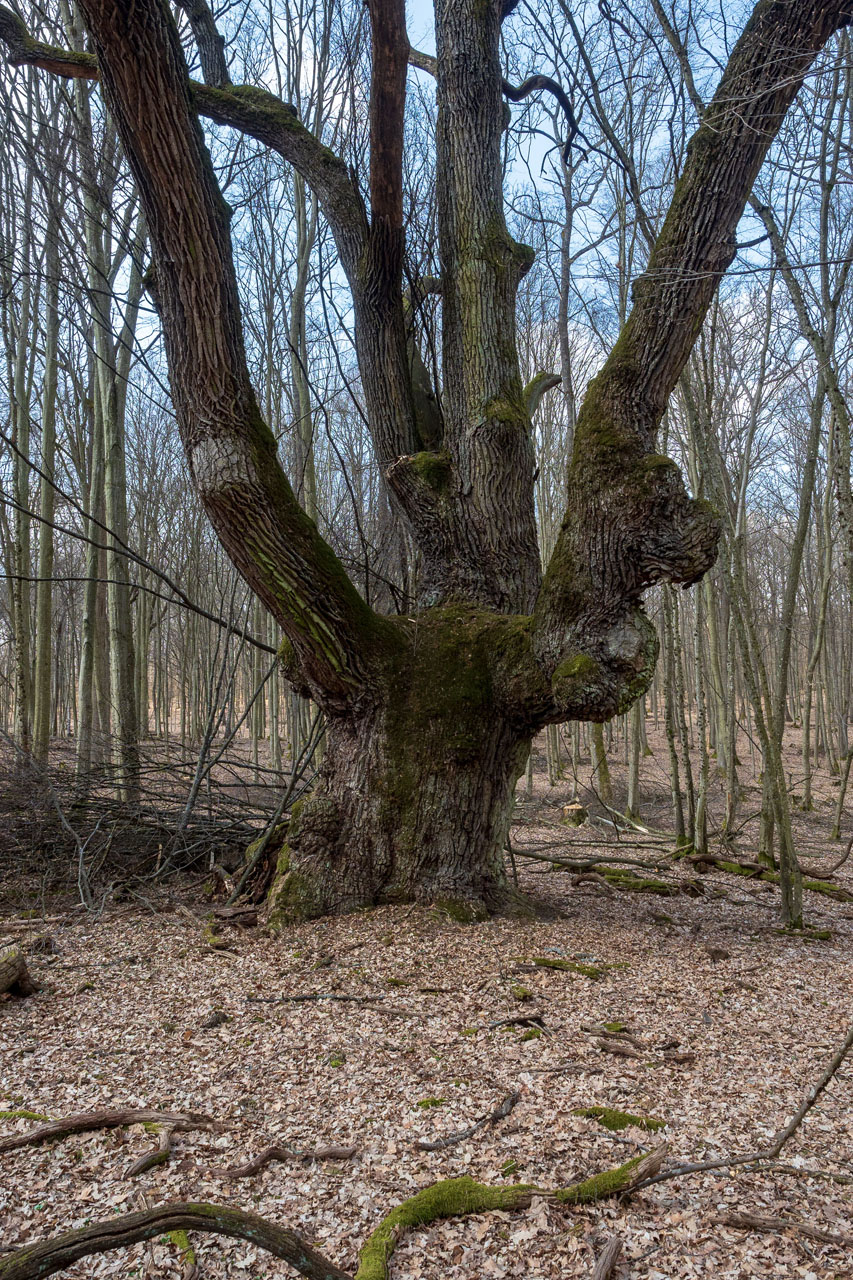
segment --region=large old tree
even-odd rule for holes
[[[556,549],[543,573],[534,524],[533,390],[522,386],[515,331],[515,294],[533,254],[507,232],[502,187],[501,138],[505,122],[498,34],[514,0],[436,0],[437,169],[442,305],[441,413],[411,372],[403,298],[403,136],[408,48],[403,0],[368,0],[373,48],[368,208],[344,162],[305,129],[290,107],[262,88],[233,84],[205,0],[183,3],[198,41],[205,84],[192,82],[166,0],[80,0],[93,52],[82,54],[38,44],[15,14],[0,12],[0,31],[13,63],[33,63],[54,74],[98,78],[139,189],[150,232],[154,295],[166,344],[176,414],[193,482],[224,548],[283,629],[285,671],[326,713],[329,741],[320,784],[291,820],[273,902],[281,919],[412,897],[458,902],[477,913],[508,902],[503,857],[513,793],[533,733],[552,721],[606,719],[627,708],[649,684],[657,653],[656,633],[642,611],[642,592],[655,582],[694,583],[714,560],[719,524],[708,506],[689,497],[675,463],[656,452],[656,431],[715,291],[736,251],[735,229],[767,151],[818,50],[853,14],[853,0],[759,0],[687,152],[686,164],[646,270],[633,286],[633,309],[607,361],[587,390],[568,467],[568,504]],[[358,361],[375,456],[397,513],[419,554],[421,600],[414,616],[386,617],[371,611],[293,495],[249,379],[225,205],[205,145],[198,116],[247,133],[296,168],[318,196],[352,292]]]

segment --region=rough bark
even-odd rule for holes
[[[25,997],[34,994],[37,989],[28,972],[26,962],[23,951],[17,943],[0,950],[0,994],[8,992],[14,996]]]

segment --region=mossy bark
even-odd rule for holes
[[[401,623],[409,640],[387,667],[380,697],[358,714],[328,717],[326,752],[317,789],[293,811],[268,905],[268,922],[277,927],[292,919],[346,910],[373,902],[415,900],[436,904],[458,919],[475,919],[515,901],[507,884],[504,855],[516,781],[523,770],[529,748],[530,728],[507,713],[506,698],[512,679],[513,630],[508,619],[460,608],[438,610],[414,624]]]

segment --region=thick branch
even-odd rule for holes
[[[177,0],[180,7],[186,13],[197,45],[203,76],[205,83],[215,87],[228,87],[231,83],[225,57],[223,37],[218,32],[212,12],[206,0]]]
[[[356,591],[336,557],[299,506],[277,459],[275,440],[261,417],[248,374],[226,208],[219,192],[190,97],[186,67],[176,28],[161,0],[125,6],[102,0],[84,0],[82,7],[95,48],[104,93],[137,183],[150,230],[157,293],[178,421],[193,477],[210,520],[234,563],[279,622],[291,642],[298,667],[319,699],[348,700],[369,678],[371,656],[384,630]],[[201,92],[241,101],[238,93],[204,88]],[[289,113],[278,103],[276,125]]]
[[[201,61],[206,82],[187,81],[194,108],[204,117],[248,135],[272,149],[297,170],[317,195],[335,237],[346,271],[354,266],[363,247],[368,225],[363,203],[343,161],[324,145],[300,122],[294,108],[263,88],[232,85],[223,61],[217,66],[211,52]],[[31,37],[21,17],[0,5],[0,40],[6,44],[10,66],[33,65],[61,77],[99,79],[97,58],[92,54],[72,51],[45,44]],[[200,35],[200,20],[191,16],[200,7],[206,7],[203,0],[188,0],[184,6],[199,44],[211,45],[214,34]]]
[[[536,608],[538,650],[551,682],[560,715],[571,718],[605,718],[628,706],[649,683],[656,658],[656,637],[638,606],[644,588],[660,580],[689,583],[701,577],[713,562],[720,525],[706,504],[690,501],[675,463],[654,453],[657,430],[669,397],[686,362],[718,284],[736,252],[735,230],[767,151],[816,54],[834,32],[853,17],[852,0],[817,0],[794,4],[786,0],[760,0],[733,52],[717,91],[689,145],[687,162],[645,272],[633,285],[634,307],[603,369],[589,387],[578,420],[568,486],[568,508]]]
[[[203,1203],[176,1203],[115,1218],[68,1232],[51,1240],[22,1248],[0,1262],[0,1280],[38,1280],[69,1267],[80,1258],[125,1247],[178,1230],[218,1234],[244,1240],[286,1261],[309,1280],[351,1280],[350,1276],[320,1254],[300,1235],[256,1215],[226,1206]]]

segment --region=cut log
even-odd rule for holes
[[[15,943],[0,949],[0,994],[7,992],[18,997],[25,997],[33,995],[39,988],[28,973],[23,950]]]

